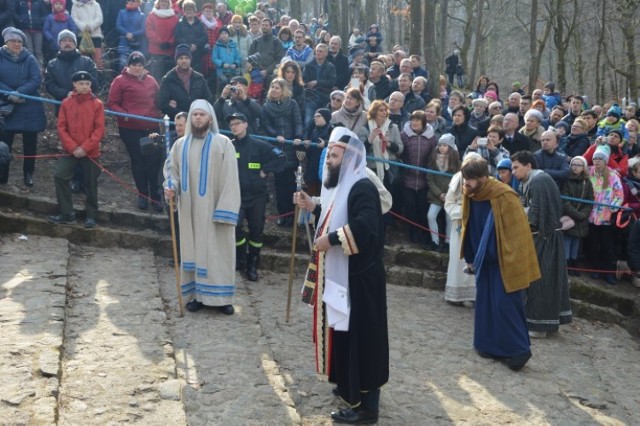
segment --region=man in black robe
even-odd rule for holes
[[[297,203],[320,217],[311,262],[305,282],[303,301],[314,305],[317,372],[338,385],[334,392],[349,404],[349,408],[332,413],[333,422],[351,424],[374,423],[378,420],[380,387],[387,382],[389,373],[389,356],[385,273],[383,261],[384,231],[380,199],[377,188],[367,177],[365,147],[353,133],[341,126],[332,132],[327,154],[325,180],[321,195],[322,210],[304,191],[296,194]]]

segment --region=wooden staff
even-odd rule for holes
[[[184,304],[181,291],[179,263],[177,249],[176,233],[174,215],[174,197],[169,198],[169,213],[171,234],[173,255],[175,276],[176,278],[176,287],[178,299],[180,317],[184,317]],[[167,161],[170,164],[170,152],[171,146],[170,141],[171,137],[170,132],[170,120],[168,114],[163,117],[165,129],[165,141]],[[171,180],[169,176],[169,187],[171,190]],[[166,169],[169,169],[168,165]]]
[[[297,222],[300,209],[297,203],[295,203],[293,226],[291,255],[290,264],[288,286],[286,314],[286,322],[289,323],[292,291],[294,267],[295,265],[295,260],[297,236]],[[302,181],[303,177],[302,172],[302,166],[299,164],[296,174],[296,192],[299,193],[302,189]]]

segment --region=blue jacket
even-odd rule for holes
[[[241,59],[237,45],[234,40],[229,39],[225,45],[221,40],[217,41],[212,53],[212,60],[216,67],[216,73],[218,76],[225,75],[232,75],[239,74],[241,65]],[[224,64],[236,64],[236,69],[227,68],[223,68]]]
[[[54,18],[54,14],[49,14],[45,20],[43,28],[43,35],[48,42],[50,46],[53,51],[59,51],[59,45],[57,39],[60,32],[66,29],[72,32],[77,35],[78,29],[74,21],[69,14],[65,12],[67,15],[67,20],[63,22],[57,21]]]
[[[139,51],[144,52],[146,45],[144,36],[145,34],[145,23],[146,17],[139,9],[130,11],[123,8],[118,14],[116,22],[116,28],[119,35],[119,48],[128,48],[134,51]],[[132,33],[135,38],[131,41],[127,40],[126,35],[128,33]]]
[[[43,0],[32,0],[31,13],[29,15],[28,1],[24,0],[19,0],[15,2],[15,18],[16,26],[23,31],[28,30],[42,31],[45,19],[51,11],[51,8],[45,4]]]
[[[0,50],[0,89],[7,91],[16,91],[22,94],[34,96],[40,96],[38,91],[42,81],[40,67],[35,57],[24,48],[14,60],[7,48],[3,46]],[[43,103],[32,100],[27,100],[23,103],[15,103],[13,112],[5,119],[6,131],[19,132],[37,132],[44,131],[46,127],[46,120]],[[6,95],[1,96],[6,99]]]

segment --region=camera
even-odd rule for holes
[[[478,138],[477,145],[480,147],[486,147],[488,142],[487,143],[487,138]]]
[[[140,146],[140,150],[143,156],[150,156],[155,154],[159,149],[162,153],[165,148],[165,138],[161,135],[154,137],[144,137],[139,140]]]
[[[231,92],[234,93],[238,92],[238,88],[234,86],[231,86],[230,89]]]

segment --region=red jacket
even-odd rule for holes
[[[619,148],[614,151],[613,147],[610,152],[609,160],[607,166],[612,169],[616,171],[621,178],[626,177],[628,172],[628,155],[623,153],[621,149]],[[592,165],[593,155],[598,146],[597,144],[592,144],[582,156],[588,161],[588,165]]]
[[[91,93],[80,95],[74,91],[71,97],[65,98],[61,105],[58,118],[57,127],[59,138],[64,149],[69,153],[80,147],[85,151],[88,157],[97,159],[100,155],[100,143],[104,136],[105,130],[105,116],[103,103],[97,97]]]
[[[148,42],[148,53],[154,55],[163,55],[173,57],[175,49],[175,41],[174,32],[179,19],[176,15],[166,18],[162,18],[151,12],[146,19],[145,28],[145,32]],[[159,46],[164,43],[169,43],[170,47],[167,49],[163,49]]]
[[[156,96],[159,90],[159,86],[156,81],[150,74],[146,73],[142,78],[138,78],[127,72],[128,67],[124,67],[121,74],[113,80],[109,93],[107,105],[110,110],[118,112],[125,113],[159,119],[160,114],[155,105]],[[141,120],[118,116],[118,126],[129,129],[150,131],[159,128],[156,122]]]

